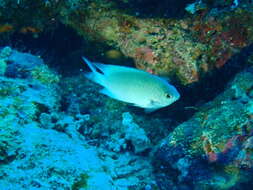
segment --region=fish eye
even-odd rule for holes
[[[173,97],[169,94],[166,94],[166,98],[171,98]]]

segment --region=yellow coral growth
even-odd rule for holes
[[[41,83],[46,84],[50,84],[59,82],[60,80],[58,76],[59,75],[57,75],[49,69],[47,65],[42,65],[35,67],[32,71],[31,73],[33,78],[40,81]]]

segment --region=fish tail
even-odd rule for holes
[[[105,79],[104,75],[98,72],[95,67],[93,63],[86,58],[84,57],[81,58],[84,60],[84,61],[88,66],[91,70],[93,72],[86,73],[85,76],[87,78],[90,80],[103,86],[105,86]]]
[[[92,63],[93,62],[90,62],[87,58],[83,57],[82,58],[83,60],[88,66],[92,71],[93,72],[97,72],[95,68]]]

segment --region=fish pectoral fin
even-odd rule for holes
[[[154,106],[152,107],[157,106],[159,105],[159,102],[154,100],[150,100],[148,104],[148,106]]]
[[[145,113],[150,113],[155,111],[159,108],[145,108],[144,111],[145,109]]]
[[[150,113],[155,111],[160,108],[157,106],[160,104],[158,102],[154,100],[150,100],[150,102],[149,102],[147,107],[145,109],[145,113]]]

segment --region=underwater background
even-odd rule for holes
[[[250,190],[253,186],[253,0],[33,0],[0,0],[0,190]],[[145,113],[143,109],[110,98],[100,93],[101,86],[90,81],[83,75],[90,70],[82,60],[82,55],[92,61],[137,68],[167,79],[169,83],[175,86],[181,95],[180,99],[168,106],[151,113]]]

